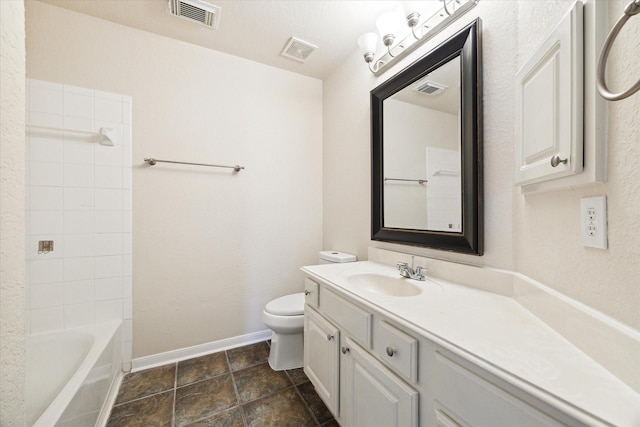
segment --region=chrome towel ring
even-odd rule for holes
[[[610,101],[616,101],[626,98],[640,90],[640,79],[635,84],[625,91],[615,94],[610,92],[605,81],[605,71],[607,59],[612,45],[617,35],[630,17],[640,13],[640,0],[633,0],[624,8],[624,13],[612,28],[606,39],[599,59],[597,73],[597,89],[602,97]]]

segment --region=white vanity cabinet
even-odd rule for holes
[[[304,328],[304,371],[314,385],[317,392],[332,413],[338,413],[339,407],[339,354],[340,332],[337,328],[314,310],[307,307],[305,311]]]
[[[439,427],[500,426],[536,427],[587,426],[560,412],[520,390],[492,376],[486,372],[440,348],[435,354],[435,368],[433,377],[435,426]]]
[[[419,392],[399,376],[385,363],[371,354],[372,348],[374,314],[321,285],[319,285],[317,312],[312,303],[305,306],[304,357],[304,371],[314,385],[318,394],[343,427],[418,427]],[[398,362],[411,375],[418,367],[412,368],[406,363],[417,363],[415,356],[408,362],[398,355],[407,356],[404,344],[395,344],[396,340],[391,338],[388,343],[390,358]],[[307,278],[306,289],[316,287]],[[417,352],[417,341],[412,349]]]
[[[391,314],[368,302],[367,297],[354,297],[336,286],[315,277],[306,279],[305,287],[309,292],[305,307],[304,354],[304,370],[325,403],[342,427],[483,427],[487,426],[526,427],[577,427],[607,425],[575,418],[568,413],[532,394],[527,385],[520,385],[512,378],[503,378],[487,368],[482,362],[457,353],[454,349],[427,332],[412,327],[403,321],[402,313]]]
[[[341,366],[340,374],[341,378],[341,419],[343,427],[418,427],[418,392],[399,378],[381,363],[349,338],[346,338],[342,347]]]

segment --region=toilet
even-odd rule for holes
[[[304,310],[305,296],[303,292],[283,296],[275,299],[266,304],[263,311],[262,320],[267,327],[272,330],[271,347],[268,362],[273,370],[281,370],[299,368],[303,366],[303,340]],[[336,251],[320,251],[319,264],[352,262],[356,261],[356,256]]]

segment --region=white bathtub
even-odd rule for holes
[[[40,427],[63,426],[67,427],[74,426],[83,427],[94,426],[100,417],[102,411],[110,409],[106,405],[113,383],[121,377],[122,357],[121,322],[117,321],[86,327],[27,336],[26,385],[25,392],[27,425]]]

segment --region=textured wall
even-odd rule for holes
[[[609,103],[608,166],[608,183],[578,189],[523,196],[516,192],[514,196],[515,219],[514,228],[517,270],[635,328],[640,330],[640,246],[637,239],[640,234],[640,122],[640,92],[622,101]],[[518,62],[523,63],[531,49],[540,44],[543,38],[567,11],[571,1],[541,1],[537,2],[520,2]],[[640,58],[638,54],[640,30],[635,17],[631,19],[621,33],[613,48],[608,65],[609,86],[616,92],[633,84],[640,76]],[[605,250],[582,247],[580,233],[580,198],[606,194],[608,203],[609,248]],[[609,29],[621,14],[627,1],[611,1],[609,5]]]
[[[635,328],[640,328],[640,246],[638,242],[640,231],[640,117],[637,113],[640,102],[640,95],[609,105],[609,183],[577,189],[523,196],[513,184],[515,72],[569,10],[573,0],[541,1],[501,1],[483,0],[471,11],[434,40],[429,42],[378,78],[369,72],[359,52],[355,51],[324,83],[324,246],[357,253],[359,258],[365,258],[370,244],[378,247],[461,262],[516,270]],[[370,241],[370,172],[369,91],[431,49],[440,41],[471,21],[477,15],[483,20],[482,40],[484,81],[484,144],[485,256],[473,257],[418,248]],[[638,79],[640,27],[634,23],[635,17],[623,30],[610,58],[609,76],[613,89],[627,87]],[[609,250],[587,249],[581,245],[579,206],[581,197],[607,194],[609,215]],[[610,27],[620,15],[627,0],[610,1]]]
[[[265,330],[260,317],[265,303],[273,298],[302,289],[301,265],[316,263],[321,244],[322,222],[321,142],[322,134],[322,82],[314,79],[37,2],[27,2],[27,27],[28,77],[132,95],[133,101],[133,358],[140,357]],[[231,170],[161,164],[151,167],[142,161],[144,157],[218,164],[239,164],[247,168],[235,175]]]
[[[369,245],[467,263],[512,269],[514,257],[512,248],[513,132],[514,78],[516,67],[514,59],[517,37],[516,19],[517,2],[493,1],[482,0],[477,6],[439,35],[425,44],[378,77],[371,74],[357,49],[324,83],[324,144],[323,148],[324,216],[324,246],[354,253],[361,259],[366,259]],[[383,82],[478,17],[482,17],[482,36],[484,84],[484,107],[485,256],[477,257],[413,247],[370,241],[370,142],[369,91]]]
[[[0,426],[24,426],[24,415],[23,386],[24,382],[25,282],[25,134],[25,50],[24,5],[22,1],[0,1],[0,8],[0,120],[0,233],[2,237],[0,241]]]

